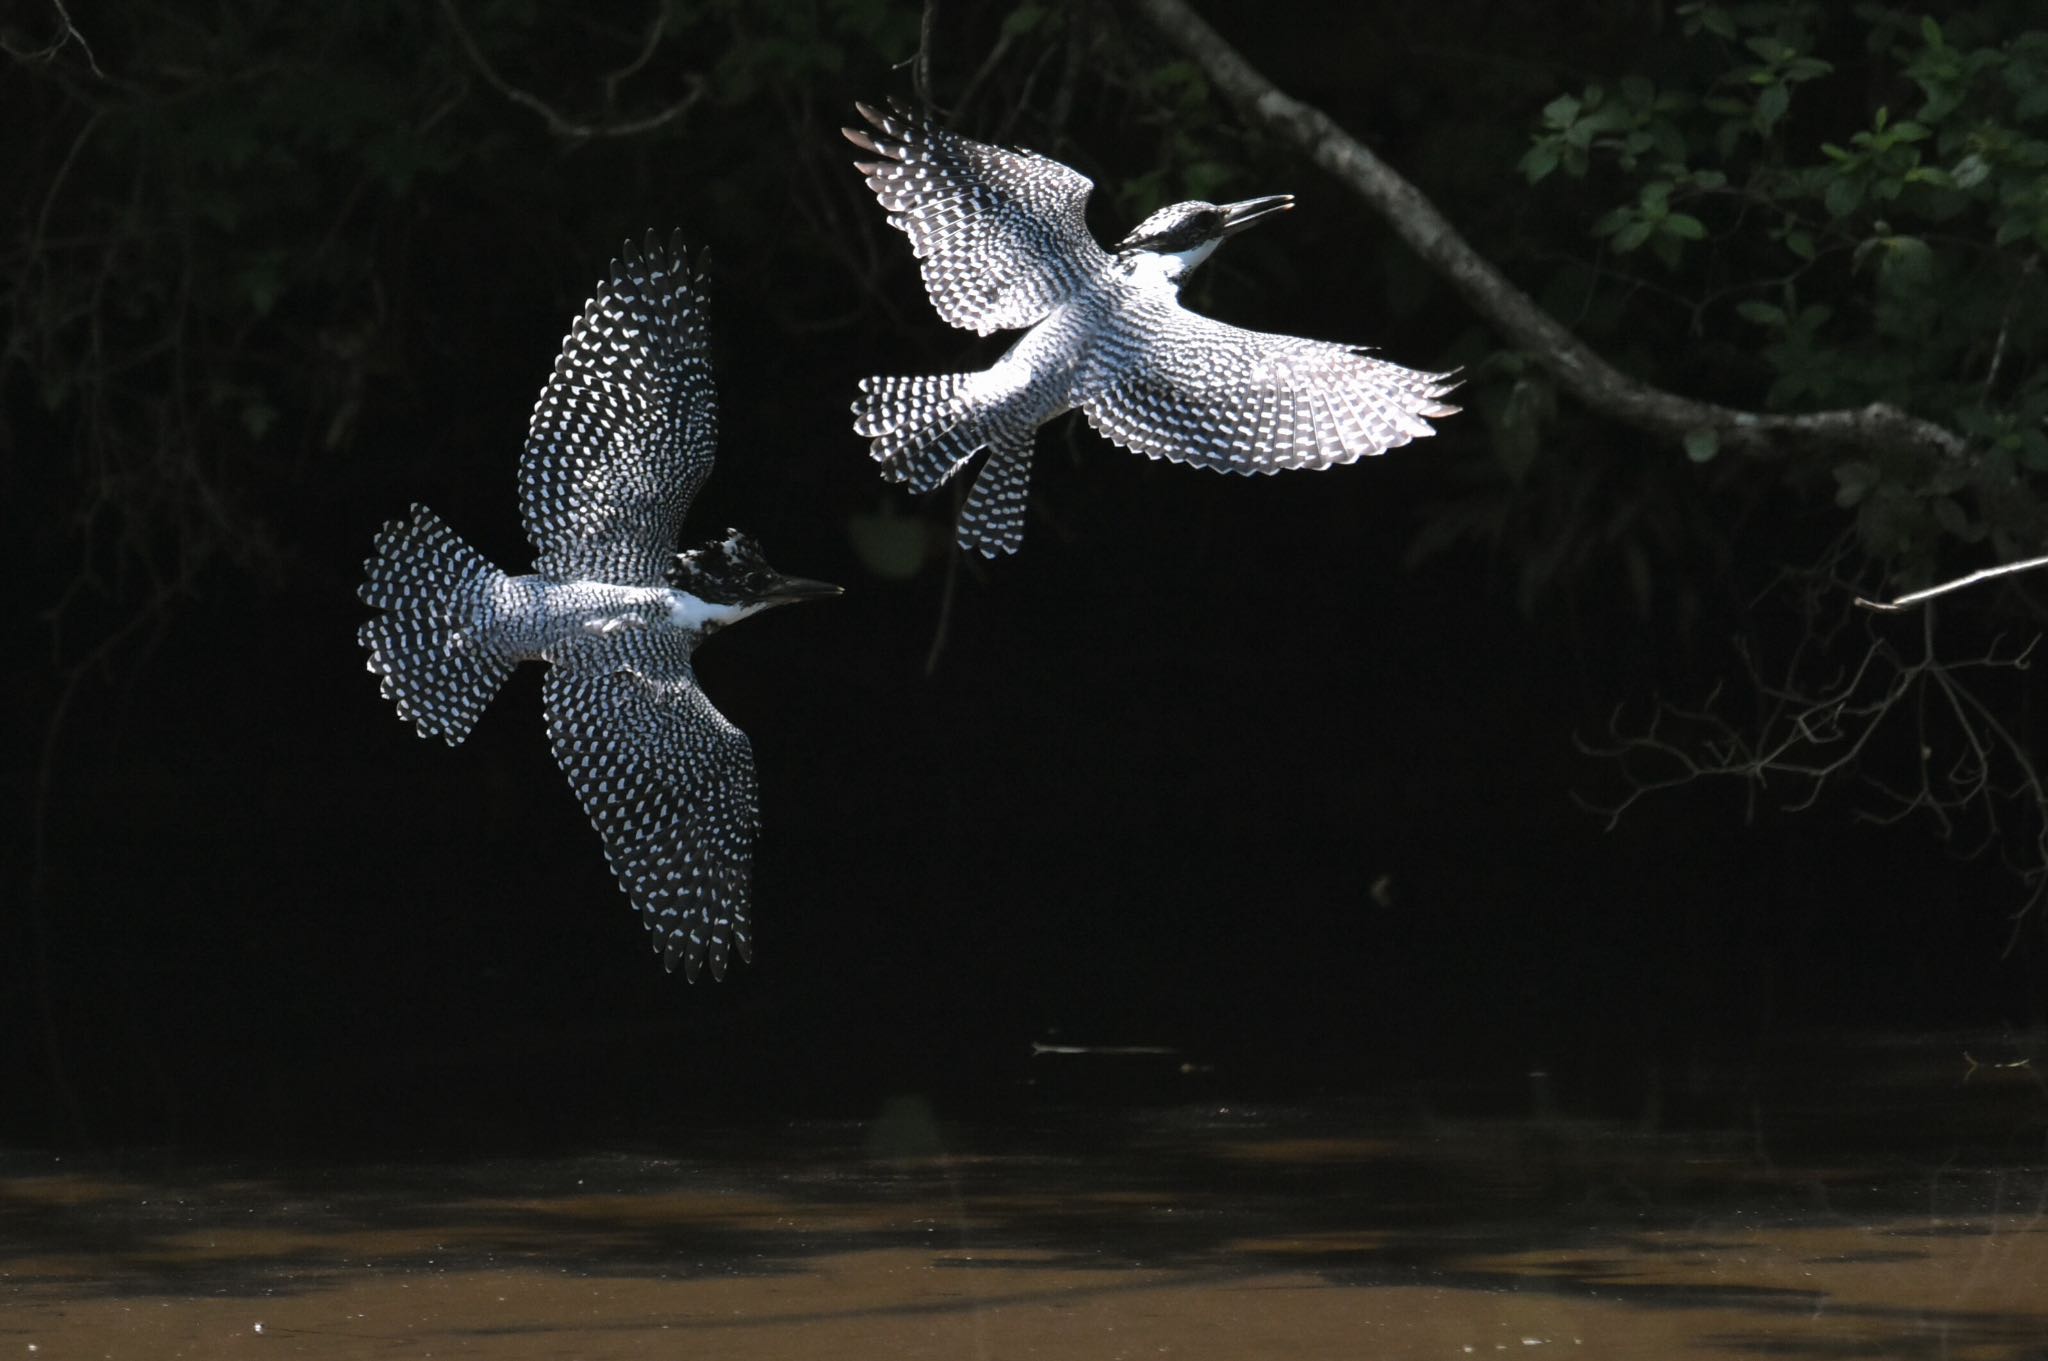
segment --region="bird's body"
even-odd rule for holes
[[[749,878],[758,815],[751,745],[703,696],[690,665],[696,646],[715,629],[772,605],[837,593],[837,587],[781,576],[738,531],[688,554],[674,552],[681,519],[714,460],[715,408],[701,290],[678,241],[665,250],[651,236],[643,252],[629,245],[573,327],[534,413],[519,473],[523,518],[537,552],[535,573],[513,576],[489,564],[422,505],[380,531],[360,596],[381,611],[358,630],[384,692],[423,735],[460,743],[515,665],[529,659],[550,664],[543,693],[554,752],[603,840],[608,860],[670,968],[680,960],[692,978],[704,962],[721,978],[731,954],[751,958]]]
[[[907,115],[858,106],[871,128],[845,134],[878,159],[859,165],[893,225],[910,235],[933,306],[948,323],[983,334],[1021,327],[1025,332],[995,365],[978,373],[863,379],[854,422],[887,476],[920,491],[939,486],[982,450],[990,452],[963,505],[958,542],[992,557],[1020,546],[1033,438],[1039,425],[1075,408],[1111,441],[1149,456],[1246,474],[1345,464],[1433,433],[1426,419],[1457,411],[1439,399],[1454,385],[1449,376],[1406,369],[1347,346],[1236,328],[1184,309],[1179,287],[1223,239],[1292,205],[1285,194],[1233,204],[1182,203],[1155,212],[1111,252],[1098,246],[1083,220],[1091,181],[1055,160],[972,141]]]
[[[574,666],[586,658],[607,653],[602,641],[625,629],[676,633],[687,654],[693,652],[710,625],[721,625],[751,612],[744,606],[711,602],[678,588],[666,586],[632,586],[589,580],[561,581],[538,575],[498,575],[483,593],[467,631],[479,646],[494,648],[515,662],[532,660]]]

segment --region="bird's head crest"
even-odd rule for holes
[[[1284,193],[1220,205],[1199,200],[1176,203],[1159,209],[1140,222],[1115,248],[1120,255],[1143,251],[1164,254],[1184,254],[1218,242],[1293,206],[1293,197]]]
[[[676,587],[710,604],[763,607],[843,593],[837,585],[784,575],[770,566],[754,538],[737,529],[729,529],[724,537],[696,549],[678,554],[673,576]]]

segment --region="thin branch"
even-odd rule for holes
[[[693,73],[685,76],[690,89],[683,98],[656,114],[625,122],[586,125],[569,119],[538,97],[510,83],[489,62],[458,13],[453,0],[437,0],[468,59],[485,81],[509,100],[540,115],[554,134],[577,141],[601,137],[625,137],[646,133],[675,120],[700,101],[707,87],[702,77]]]
[[[1880,601],[1858,595],[1853,601],[1858,607],[1877,612],[1899,612],[1919,603],[1980,582],[2048,565],[2048,555],[1982,569],[1928,588],[1906,594],[1889,601]]]
[[[1011,49],[1016,35],[1006,27],[1001,33],[981,63],[964,85],[954,103],[955,116],[964,116],[971,101]]]
[[[603,77],[607,106],[616,101],[618,85],[642,70],[654,55],[666,30],[668,12],[666,4],[657,4],[644,37],[641,49],[635,57],[625,65]]]
[[[75,42],[83,53],[88,67],[96,77],[111,82],[111,78],[102,70],[88,41],[73,21],[63,0],[50,0],[62,27],[41,50],[31,51],[18,49],[0,40],[0,50],[16,60],[30,62],[52,62],[66,46]]]
[[[2011,291],[2007,307],[2001,319],[1993,350],[1982,386],[1982,395],[1987,401],[1996,384],[2007,348],[2009,331],[2015,313],[2027,291],[2021,286],[2015,286]],[[2039,256],[2029,255],[2022,268],[2020,284],[2023,285],[2036,268]]]
[[[1755,721],[1740,726],[1720,715],[1720,685],[1696,709],[1661,703],[1631,732],[1617,708],[1602,741],[1574,738],[1581,751],[1613,761],[1624,785],[1618,797],[1600,804],[1574,793],[1574,800],[1615,827],[1624,812],[1652,793],[1719,776],[1742,782],[1752,817],[1763,791],[1774,786],[1776,805],[1792,813],[1813,808],[1827,792],[1861,787],[1868,795],[1852,811],[1857,820],[1888,827],[1924,813],[1937,836],[1961,858],[1973,860],[1995,849],[2026,890],[2013,915],[2015,926],[2048,903],[2048,787],[2025,742],[1965,673],[2017,674],[2028,670],[2034,642],[2013,653],[1994,639],[1980,655],[1944,659],[1937,644],[1934,610],[1921,615],[1918,646],[1910,656],[1873,631],[1854,667],[1815,685],[1801,643],[1777,683],[1765,679],[1749,649],[1736,649],[1748,674],[1745,688],[1767,702]],[[1871,771],[1874,755],[1895,771],[1890,777]]]
[[[936,0],[924,0],[920,19],[919,42],[912,71],[914,93],[921,107],[932,108],[934,103],[931,63],[938,4]]]
[[[932,642],[925,661],[924,674],[928,677],[934,675],[948,640],[951,619],[956,605],[958,577],[966,551],[953,542],[948,534],[943,551],[947,560],[943,590]],[[956,523],[965,501],[965,479],[959,479],[953,491],[953,508],[945,523]]]
[[[1754,412],[1700,401],[1642,383],[1614,368],[1507,279],[1457,232],[1425,195],[1325,114],[1279,90],[1182,0],[1132,0],[1136,8],[1204,71],[1210,82],[1256,124],[1297,147],[1373,207],[1417,254],[1443,277],[1512,344],[1550,371],[1559,384],[1592,410],[1641,429],[1675,438],[1701,428],[1715,431],[1726,445],[1759,455],[1780,452],[1788,441],[1934,451],[1949,458],[1962,458],[1967,446],[1962,435],[1881,401],[1862,407],[1796,414]]]

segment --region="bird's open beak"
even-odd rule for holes
[[[843,594],[843,588],[835,584],[810,579],[777,575],[763,593],[763,598],[773,605],[778,605],[808,600],[835,597]]]
[[[1219,206],[1224,222],[1221,237],[1232,236],[1248,227],[1292,208],[1295,201],[1290,193],[1249,199]]]

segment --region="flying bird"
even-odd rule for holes
[[[956,532],[960,546],[993,558],[1021,546],[1033,442],[1038,426],[1075,407],[1110,441],[1148,456],[1247,475],[1346,464],[1435,433],[1427,421],[1458,412],[1440,398],[1456,385],[1451,375],[1417,371],[1371,357],[1358,347],[1241,329],[1189,311],[1179,301],[1180,286],[1222,241],[1293,206],[1285,193],[1226,204],[1176,203],[1148,216],[1109,252],[1100,248],[1084,222],[1092,181],[1064,164],[1031,152],[997,148],[945,130],[897,105],[887,112],[856,104],[868,127],[843,134],[875,159],[856,163],[893,225],[908,235],[932,304],[946,323],[981,334],[1029,328],[993,366],[980,372],[863,379],[852,411],[885,477],[923,492],[945,483],[983,449],[989,452],[964,502]]]
[[[716,416],[701,269],[694,272],[678,233],[665,248],[651,232],[643,250],[629,242],[572,326],[532,415],[519,470],[520,515],[537,555],[531,575],[500,572],[421,504],[377,534],[359,597],[378,611],[357,633],[385,695],[423,736],[460,744],[516,664],[530,659],[549,663],[542,691],[553,752],[601,838],[609,864],[671,971],[680,960],[691,981],[705,963],[722,979],[732,955],[751,960],[750,871],[758,820],[755,768],[748,739],[704,696],[691,667],[692,652],[709,633],[769,607],[841,593],[838,586],[782,575],[768,565],[754,541],[738,531],[690,552],[675,552],[683,515],[713,466]]]

